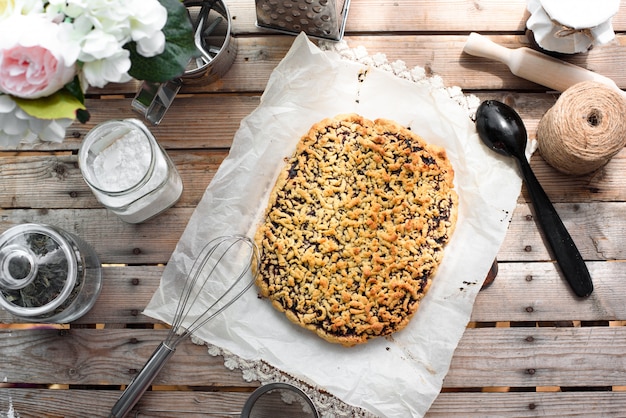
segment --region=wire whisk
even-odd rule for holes
[[[126,416],[149,387],[167,361],[174,353],[178,344],[225,310],[244,294],[254,284],[254,276],[258,272],[260,260],[258,248],[250,238],[242,235],[217,237],[206,245],[196,259],[185,281],[177,306],[172,325],[165,340],[157,348],[139,373],[131,382],[111,410],[110,418],[121,418]],[[203,301],[211,298],[208,307]]]

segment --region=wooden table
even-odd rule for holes
[[[103,264],[104,286],[96,305],[86,316],[70,325],[32,328],[13,324],[11,316],[0,312],[0,411],[0,416],[69,417],[106,416],[114,402],[168,331],[141,313],[159,283],[161,273],[199,200],[227,152],[241,119],[255,109],[271,72],[289,49],[294,37],[256,29],[253,0],[228,0],[238,44],[236,63],[222,79],[206,87],[184,87],[160,126],[151,129],[181,171],[185,190],[177,205],[156,219],[139,225],[128,225],[101,207],[83,181],[77,165],[77,151],[86,132],[102,120],[136,116],[129,106],[138,84],[109,85],[105,90],[90,90],[88,105],[93,115],[89,124],[72,124],[62,145],[47,143],[0,150],[0,231],[24,222],[49,223],[75,233],[93,245]],[[624,416],[626,409],[626,232],[626,151],[622,151],[606,166],[595,173],[579,177],[564,176],[548,165],[537,152],[531,160],[532,166],[578,246],[596,283],[593,296],[583,301],[574,297],[561,277],[534,220],[526,191],[520,196],[504,243],[498,255],[499,273],[493,285],[480,292],[468,327],[457,348],[441,394],[428,413],[428,417],[541,416]],[[370,53],[384,52],[390,61],[402,60],[410,67],[419,66],[442,77],[448,86],[457,86],[481,99],[497,99],[512,105],[523,118],[532,138],[540,118],[555,102],[559,94],[512,75],[504,65],[461,53],[469,32],[476,31],[507,47],[527,46],[525,1],[469,0],[352,0],[345,39],[350,47],[365,46]],[[205,348],[185,341],[137,407],[142,416],[227,416],[220,412],[238,411],[258,382],[244,382],[240,372],[226,369],[221,358],[208,356]],[[612,21],[618,36],[613,43],[566,59],[612,78],[626,89],[626,34],[626,4]]]

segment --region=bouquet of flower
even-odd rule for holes
[[[179,0],[0,0],[0,146],[17,145],[20,141],[33,142],[37,140],[61,142],[65,136],[65,129],[76,119],[84,123],[90,118],[85,105],[84,94],[89,86],[102,87],[110,82],[119,83],[135,79],[161,83],[182,75],[190,59],[197,53],[193,40],[192,28],[186,9]]]

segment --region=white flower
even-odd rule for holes
[[[140,54],[147,57],[152,57],[163,52],[165,45],[165,37],[162,30],[167,20],[167,11],[158,0],[51,0],[47,10],[49,15],[54,16],[60,13],[72,19],[77,33],[74,39],[81,39],[91,30],[113,36],[121,47],[131,41],[137,42],[137,49]]]
[[[126,3],[132,17],[130,20],[131,30],[131,39],[137,42],[137,49],[138,53],[146,57],[150,57],[158,55],[164,51],[165,45],[165,36],[162,31],[167,21],[167,10],[156,0],[135,0]]]
[[[30,118],[29,123],[30,131],[38,138],[43,141],[55,142],[59,143],[63,141],[65,137],[66,129],[75,121],[72,119],[55,119],[49,120]],[[35,141],[34,138],[30,143]]]
[[[127,44],[134,42],[137,53],[145,57],[151,57],[161,54],[165,49],[166,40],[163,31],[168,17],[166,8],[157,0],[0,0],[0,146],[16,145],[22,142],[33,142],[37,140],[61,142],[64,138],[66,129],[74,119],[40,119],[29,115],[18,106],[14,98],[35,99],[46,97],[62,89],[77,76],[84,93],[89,86],[103,87],[110,82],[120,83],[130,81],[131,77],[128,73],[132,65]],[[46,115],[46,112],[33,111],[36,116]]]
[[[83,67],[83,75],[86,81],[91,85],[95,87],[103,87],[109,82],[113,82],[120,83],[129,81],[133,78],[127,75],[131,65],[130,54],[127,50],[119,49],[116,54],[105,59],[96,60],[85,63]]]
[[[76,73],[75,64],[78,53],[77,45],[61,41],[66,36],[62,33],[65,27],[51,22],[42,15],[38,14],[30,15],[21,15],[17,14],[5,19],[0,26],[0,92],[19,97],[30,99],[49,96],[57,91],[72,80]]]
[[[43,2],[39,0],[0,0],[0,21],[13,15],[21,14],[22,15],[38,13],[43,13]]]
[[[122,48],[115,36],[99,29],[94,29],[83,37],[81,44],[81,52],[78,58],[83,62],[87,62],[104,59],[117,55]]]
[[[50,0],[47,10],[48,16],[53,19],[60,14],[70,19],[62,25],[69,26],[68,42],[79,44],[80,52],[77,59],[84,64],[83,70],[86,81],[96,87],[102,87],[110,82],[126,82],[132,78],[127,74],[131,67],[130,54],[122,47],[131,41],[136,41],[138,54],[149,57],[163,53],[165,46],[165,36],[162,31],[167,19],[167,11],[158,0]]]
[[[65,136],[65,130],[74,121],[71,119],[65,119],[45,120],[32,118],[21,109],[16,104],[9,96],[0,94],[0,146],[13,146],[17,145],[21,142],[35,142],[38,138],[45,141],[62,142]]]

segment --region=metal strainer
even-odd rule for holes
[[[147,121],[158,126],[183,84],[188,85],[207,85],[218,80],[230,69],[236,57],[237,49],[236,38],[232,36],[232,18],[224,0],[186,0],[182,3],[186,6],[194,31],[194,40],[198,53],[198,57],[192,58],[182,76],[164,83],[143,82],[132,103],[132,108],[144,116]]]

